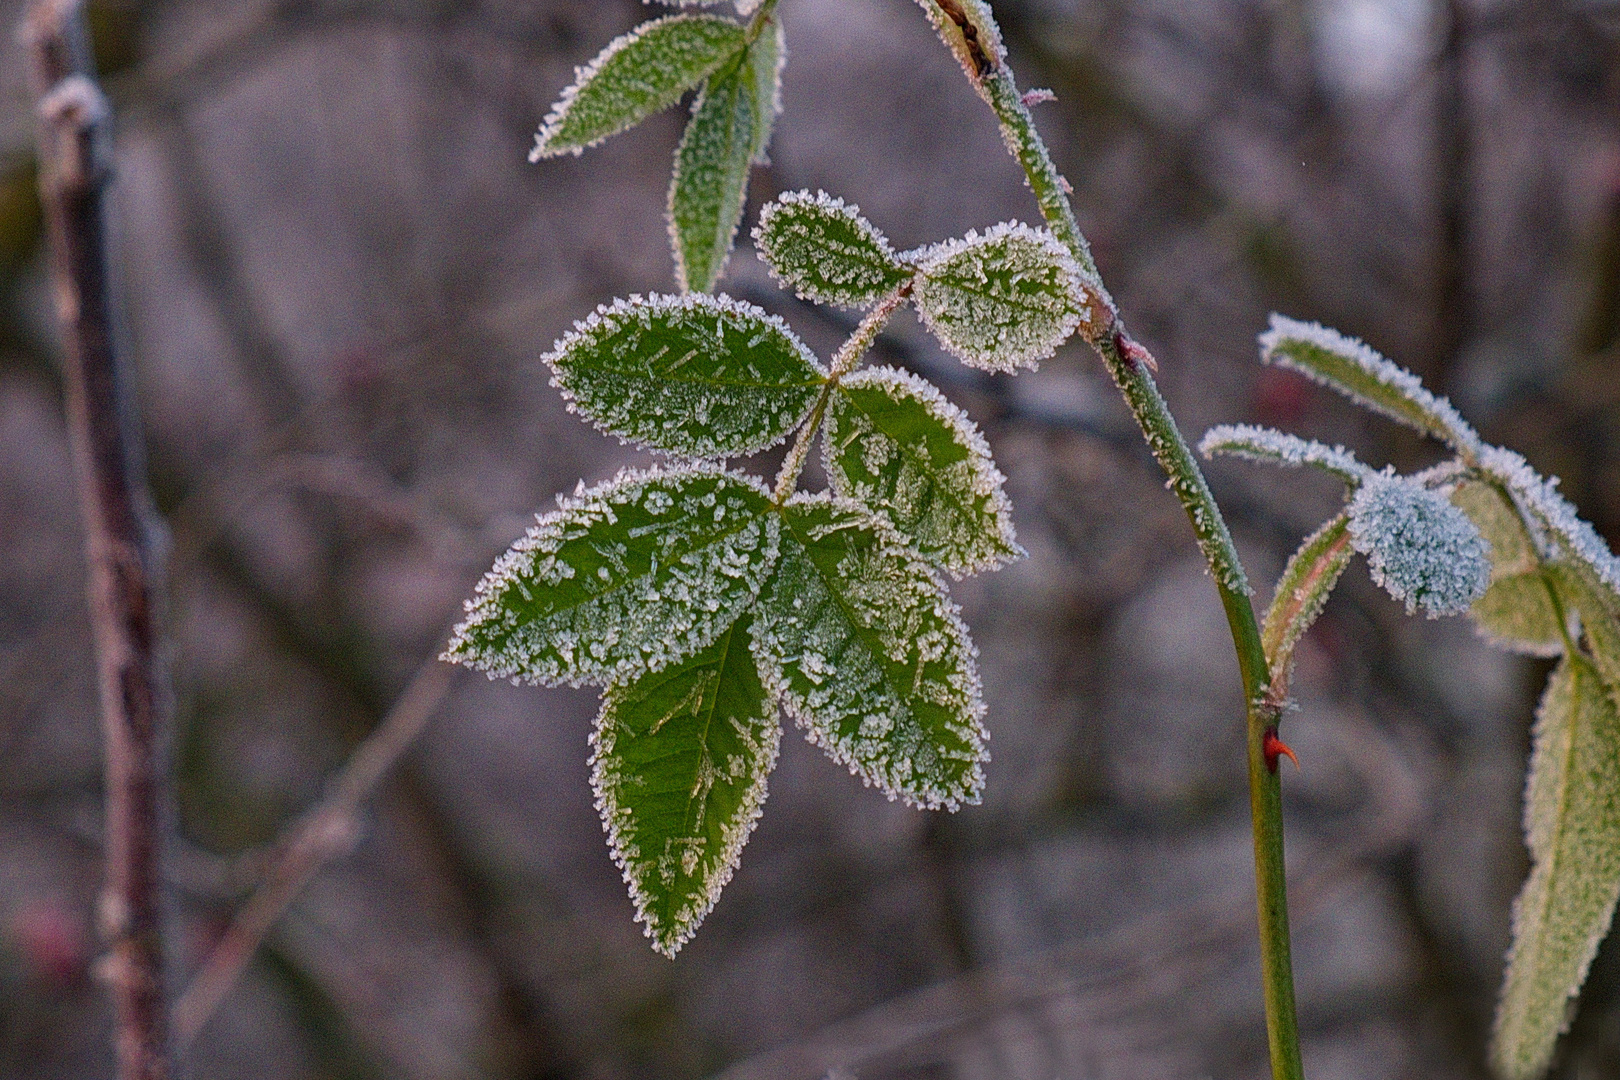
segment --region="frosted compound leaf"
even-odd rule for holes
[[[888,526],[851,501],[824,494],[796,496],[782,508],[782,556],[755,612],[755,649],[768,685],[776,687],[789,714],[833,759],[890,795],[929,809],[977,802],[983,785],[984,740],[983,707],[973,645],[943,584],[923,561],[903,547]]]
[[[1399,367],[1362,342],[1315,323],[1305,323],[1273,313],[1268,331],[1259,337],[1262,361],[1290,368],[1340,392],[1362,404],[1443,441],[1463,453],[1477,453],[1484,444],[1446,399],[1433,396],[1411,372]]]
[[[1558,493],[1556,479],[1544,479],[1516,452],[1488,445],[1480,456],[1480,467],[1505,487],[1539,524],[1558,553],[1587,567],[1608,591],[1620,598],[1620,563],[1591,525],[1578,516],[1573,506]]]
[[[657,950],[670,958],[693,935],[735,870],[745,843],[759,816],[781,737],[776,705],[761,682],[749,643],[749,618],[746,614],[705,649],[689,659],[606,691],[593,740],[593,783],[613,857],[623,871],[638,916]]]
[[[1532,540],[1517,510],[1502,490],[1488,481],[1470,480],[1457,487],[1450,500],[1469,516],[1491,547],[1491,583],[1485,594],[1471,606],[1469,614],[1481,636],[1501,647],[1533,656],[1557,656],[1564,648],[1558,614]]]
[[[1051,234],[1016,223],[995,226],[981,236],[971,231],[968,236],[914,254],[920,272],[914,290],[915,303],[924,323],[945,347],[969,365],[1007,373],[1049,357],[1080,323],[1085,306],[1078,268],[1069,253]]]
[[[876,303],[897,290],[915,275],[915,269],[901,261],[881,232],[858,213],[858,209],[822,192],[799,191],[785,194],[763,208],[753,235],[757,249],[774,277],[795,290],[800,297],[816,302],[854,307]]]
[[[1336,476],[1353,487],[1371,475],[1372,471],[1341,446],[1331,447],[1272,429],[1250,425],[1220,425],[1208,430],[1199,445],[1199,451],[1209,458],[1221,454],[1289,466],[1313,466]]]
[[[1367,556],[1373,579],[1396,599],[1404,602],[1409,614],[1421,607],[1428,617],[1463,613],[1487,591],[1491,573],[1488,545],[1472,522],[1442,494],[1388,473],[1374,475],[1364,482],[1349,506],[1349,531],[1355,548]]]
[[[1297,643],[1319,616],[1352,555],[1347,514],[1341,513],[1326,523],[1302,543],[1285,568],[1263,622],[1262,643],[1273,678],[1282,675],[1285,682]]]
[[[811,408],[827,376],[813,356],[782,321],[756,307],[722,296],[690,295],[621,299],[580,323],[544,357],[555,373],[554,382],[571,404],[603,429],[640,446],[701,459],[756,452],[773,444],[798,427]]]
[[[1566,655],[1553,674],[1538,710],[1525,803],[1525,831],[1533,868],[1513,908],[1513,943],[1496,1016],[1490,1060],[1503,1080],[1532,1080],[1546,1072],[1559,1034],[1569,1026],[1570,1000],[1581,987],[1600,942],[1608,931],[1620,890],[1620,720],[1592,665],[1578,654]]]
[[[621,474],[617,479],[583,492],[543,517],[491,568],[467,604],[468,618],[456,628],[445,656],[499,677],[549,684],[622,683],[686,658],[708,645],[754,601],[778,554],[779,519],[768,511],[769,495],[754,479],[708,467]]]
[[[676,153],[667,206],[668,222],[678,282],[683,291],[708,292],[717,280],[730,253],[743,208],[759,120],[746,52],[714,75],[694,102],[692,115]]]
[[[910,546],[928,561],[957,576],[1001,566],[1021,555],[1012,524],[1011,506],[987,444],[969,418],[926,380],[890,368],[864,370],[843,379],[828,408],[823,445],[826,470],[834,489],[887,519]]]
[[[675,103],[685,93],[738,54],[745,47],[745,28],[731,20],[712,15],[682,14],[649,21],[613,41],[589,64],[576,70],[576,82],[566,89],[538,132],[530,160],[579,152]]]

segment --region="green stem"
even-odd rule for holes
[[[779,507],[792,495],[831,396],[841,377],[851,372],[869,350],[889,320],[912,292],[912,283],[908,281],[869,312],[834,355],[827,379],[779,472],[773,495],[773,503]]]
[[[970,77],[997,115],[1006,144],[1021,166],[1048,226],[1075,257],[1090,295],[1091,318],[1080,330],[1104,362],[1186,512],[1220,594],[1237,655],[1247,706],[1247,745],[1264,995],[1273,1080],[1303,1080],[1291,964],[1280,786],[1274,757],[1268,761],[1264,737],[1277,726],[1278,710],[1266,701],[1268,670],[1247,581],[1226,524],[1191,451],[1150,374],[1153,357],[1129,336],[1101,279],[1068,199],[1068,187],[1053,163],[1003,56],[993,55],[990,70]],[[937,20],[960,27],[964,17],[974,22],[978,40],[999,42],[1000,36],[992,22],[988,2],[920,0]]]

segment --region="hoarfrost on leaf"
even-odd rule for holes
[[[1525,802],[1525,831],[1533,868],[1513,908],[1513,943],[1496,1016],[1490,1061],[1503,1080],[1533,1080],[1547,1071],[1558,1036],[1568,1027],[1570,999],[1579,991],[1602,938],[1608,931],[1620,891],[1620,722],[1612,699],[1592,665],[1578,653],[1562,659],[1549,682],[1537,716]]]
[[[592,780],[614,859],[623,871],[638,917],[658,951],[672,957],[693,934],[734,872],[745,843],[759,816],[781,737],[776,705],[761,682],[749,644],[749,618],[746,614],[705,649],[689,659],[606,691],[593,739]]]
[[[1541,477],[1517,452],[1489,445],[1480,456],[1480,466],[1488,474],[1506,487],[1548,534],[1560,553],[1585,565],[1610,592],[1620,601],[1620,562],[1591,525],[1578,516],[1573,506],[1559,494],[1556,488],[1557,481]]]
[[[649,21],[614,40],[589,64],[576,70],[576,82],[567,88],[542,125],[530,156],[531,162],[565,153],[577,153],[671,105],[743,49],[746,35],[743,27],[731,20],[707,14],[681,14]]]
[[[913,296],[922,321],[947,349],[970,365],[993,371],[1010,372],[1051,356],[1080,323],[1086,307],[1079,270],[1068,250],[1049,233],[1015,223],[996,225],[981,236],[976,233],[904,257],[920,268]]]
[[[1497,646],[1530,655],[1548,657],[1563,653],[1564,637],[1535,546],[1511,500],[1490,481],[1470,480],[1458,485],[1450,500],[1466,513],[1491,546],[1491,583],[1485,594],[1470,608],[1469,616],[1480,634]]]
[[[1011,520],[1011,507],[988,446],[970,419],[931,384],[911,374],[880,367],[845,377],[834,393],[823,434],[824,463],[834,489],[887,519],[910,546],[928,561],[957,576],[999,567],[1021,555]]]
[[[1327,471],[1354,487],[1374,473],[1341,446],[1329,446],[1272,429],[1251,425],[1219,425],[1208,430],[1199,444],[1199,451],[1207,457],[1223,454],[1258,461],[1297,467],[1308,465]]]
[[[668,222],[678,281],[683,291],[709,292],[725,267],[744,208],[750,165],[762,158],[779,102],[778,81],[781,57],[780,22],[773,19],[764,33],[711,77],[693,104],[692,115],[676,153],[667,206]]]
[[[1455,449],[1471,456],[1484,448],[1479,436],[1446,399],[1433,396],[1416,376],[1387,359],[1362,342],[1315,323],[1305,323],[1273,313],[1269,330],[1259,337],[1262,361],[1293,369],[1344,394],[1366,406],[1450,444]]]
[[[757,250],[775,278],[794,289],[799,297],[816,302],[854,307],[877,303],[911,279],[916,271],[899,259],[882,233],[860,215],[858,209],[822,192],[789,192],[763,208],[753,235]]]
[[[888,794],[929,809],[977,802],[983,785],[984,710],[972,644],[941,579],[894,535],[891,527],[854,502],[833,495],[797,495],[782,507],[782,554],[755,611],[755,650],[768,684],[776,688],[787,711],[830,756]]]
[[[553,381],[572,405],[605,430],[642,446],[699,459],[757,452],[782,439],[804,420],[827,377],[821,366],[782,321],[753,306],[723,296],[692,295],[633,297],[599,309],[543,357],[556,374]]]
[[[1285,568],[1263,622],[1261,639],[1273,680],[1281,676],[1286,683],[1295,648],[1299,641],[1320,615],[1336,584],[1350,560],[1352,548],[1348,540],[1348,516],[1341,512],[1304,540]]]
[[[1349,531],[1355,548],[1367,556],[1373,579],[1396,599],[1404,602],[1409,614],[1420,608],[1430,617],[1463,613],[1487,591],[1491,573],[1488,545],[1470,519],[1441,493],[1387,472],[1367,477],[1348,507]]]
[[[444,657],[498,676],[546,684],[621,683],[689,657],[710,643],[754,602],[777,557],[780,525],[777,515],[768,513],[769,495],[756,480],[709,466],[645,472],[627,471],[614,480],[580,493],[537,521],[483,578],[468,605],[468,618],[456,628]]]

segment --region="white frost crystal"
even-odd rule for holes
[[[1420,607],[1430,617],[1463,613],[1487,591],[1491,572],[1488,545],[1470,519],[1442,494],[1386,472],[1367,478],[1349,505],[1351,539],[1356,549],[1367,556],[1374,581],[1403,603],[1410,614]]]
[[[1481,456],[1481,468],[1507,486],[1516,498],[1550,535],[1562,552],[1584,564],[1612,591],[1620,591],[1620,563],[1591,525],[1578,516],[1573,506],[1557,492],[1557,480],[1541,477],[1517,452],[1497,447],[1487,447]]]
[[[993,371],[1010,372],[1045,359],[1076,329],[1086,308],[1079,270],[1068,250],[1048,232],[1012,222],[903,256],[920,270],[913,296],[922,320],[945,347],[969,365]]]
[[[750,647],[747,615],[701,653],[686,661],[606,692],[593,738],[592,781],[614,859],[624,873],[637,914],[657,950],[671,957],[692,936],[738,865],[741,851],[761,812],[767,777],[775,764],[780,738],[776,704],[763,687]]]
[[[907,542],[926,559],[956,576],[997,568],[1020,556],[1003,477],[992,461],[989,447],[971,420],[931,384],[913,374],[877,367],[843,378],[828,411],[823,437],[824,465],[835,490],[884,516]]]
[[[587,65],[576,70],[576,82],[566,89],[536,136],[530,162],[566,153],[577,154],[676,102],[683,93],[699,83],[745,46],[745,28],[731,20],[707,14],[682,14],[649,21],[614,40]]]
[[[1352,398],[1370,408],[1446,442],[1463,453],[1477,453],[1485,445],[1447,399],[1433,396],[1415,375],[1386,358],[1361,341],[1315,323],[1306,323],[1273,313],[1269,330],[1258,338],[1263,362],[1293,369]]]
[[[544,516],[498,560],[467,603],[468,618],[456,628],[444,657],[498,676],[550,685],[623,682],[686,658],[708,645],[752,604],[778,556],[778,516],[767,512],[769,495],[755,479],[706,466],[646,472],[626,471],[613,481],[582,492]]]
[[[620,299],[581,322],[543,358],[555,372],[554,383],[573,407],[593,420],[601,428],[637,445],[696,458],[713,458],[754,452],[772,445],[799,426],[811,408],[827,376],[812,354],[781,320],[756,307],[723,296],[689,295]]]
[[[916,272],[895,254],[886,237],[860,214],[857,208],[819,191],[812,195],[808,190],[783,194],[762,209],[753,237],[760,256],[776,279],[795,290],[798,296],[815,302],[854,307],[878,302],[909,280]]]
[[[1341,446],[1330,446],[1272,429],[1250,425],[1219,425],[1208,430],[1199,445],[1199,450],[1207,457],[1222,454],[1296,467],[1308,465],[1323,469],[1353,486],[1372,475],[1372,471]]]
[[[984,713],[974,651],[957,609],[933,571],[900,543],[888,526],[851,501],[823,494],[796,496],[783,507],[782,555],[755,611],[755,647],[762,674],[810,740],[871,784],[926,809],[977,802],[983,785]]]

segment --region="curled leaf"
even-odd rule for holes
[[[753,603],[777,558],[779,519],[768,512],[769,495],[754,479],[708,467],[624,473],[614,480],[579,494],[536,522],[482,579],[467,606],[468,618],[455,628],[444,658],[472,666],[494,676],[547,684],[622,683],[689,657],[709,644]]]
[[[1272,429],[1250,425],[1219,425],[1208,430],[1199,445],[1199,451],[1207,457],[1223,454],[1258,461],[1296,467],[1310,465],[1335,475],[1353,488],[1374,473],[1341,446],[1329,446]]]
[[[891,294],[913,276],[916,271],[901,261],[881,232],[858,213],[858,209],[822,192],[799,191],[782,195],[763,209],[753,235],[759,253],[774,277],[793,288],[800,297],[816,302],[855,307],[872,304]]]
[[[1425,389],[1415,375],[1393,363],[1362,342],[1315,323],[1305,323],[1273,313],[1268,331],[1259,337],[1262,361],[1296,370],[1370,408],[1450,444],[1459,451],[1476,454],[1483,446],[1477,434],[1445,398],[1438,398]]]
[[[657,450],[703,459],[751,453],[772,445],[799,426],[811,408],[827,376],[811,353],[782,321],[756,307],[723,296],[689,295],[621,299],[580,323],[544,357],[555,373],[553,381],[574,407],[604,429],[628,441]]]
[[[975,232],[908,256],[920,270],[913,295],[920,317],[943,346],[970,365],[993,371],[1011,372],[1049,357],[1080,323],[1085,306],[1078,268],[1069,252],[1049,233],[1015,223],[997,225],[980,235]]]
[[[1348,508],[1350,534],[1355,548],[1367,556],[1373,579],[1396,599],[1404,602],[1409,614],[1420,608],[1430,617],[1463,613],[1485,593],[1491,576],[1487,544],[1469,518],[1440,493],[1391,474],[1377,474],[1364,481]]]
[[[567,88],[543,124],[530,155],[531,162],[565,153],[578,153],[672,105],[686,92],[725,64],[745,47],[745,29],[734,21],[712,15],[682,14],[649,21],[613,41],[589,64],[576,70],[576,82]]]
[[[1319,616],[1352,555],[1347,514],[1342,513],[1327,522],[1304,541],[1289,561],[1279,581],[1262,625],[1262,643],[1274,684],[1286,684],[1296,645]]]

